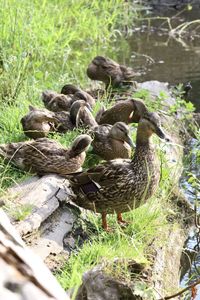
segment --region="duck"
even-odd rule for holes
[[[139,121],[137,130],[136,141],[136,146],[134,155],[132,159],[116,159],[105,162],[85,171],[75,174],[71,174],[68,178],[74,194],[72,201],[77,205],[85,209],[91,210],[102,215],[102,226],[104,230],[109,231],[106,216],[109,214],[117,213],[117,222],[121,224],[125,223],[122,217],[122,213],[129,211],[145,203],[155,192],[160,180],[160,167],[156,157],[154,146],[151,139],[152,135],[155,134],[162,139],[169,140],[161,127],[161,122],[159,116],[155,113],[146,112]]]
[[[54,124],[56,120],[54,114],[46,109],[40,109],[35,107],[31,105],[29,105],[29,112],[25,116],[21,118],[21,122],[24,133],[24,134],[30,138],[35,139],[45,137],[49,134],[49,132],[54,130]]]
[[[101,81],[105,83],[107,88],[110,86],[116,88],[114,87],[119,87],[125,85],[129,85],[131,79],[140,74],[134,72],[132,68],[124,66],[119,64],[113,60],[112,59],[101,56],[96,56],[89,65],[87,69],[87,75],[90,79],[95,80]]]
[[[131,156],[132,148],[134,148],[134,145],[130,136],[130,130],[128,126],[124,123],[122,122],[117,122],[113,125],[107,124],[97,126],[92,129],[93,133],[93,140],[91,144],[92,148],[92,152],[100,157],[101,159],[106,160],[110,160],[118,158],[130,158]]]
[[[59,143],[57,141],[46,138],[40,138],[36,140],[33,140],[22,142],[3,144],[0,145],[0,156],[6,160],[6,161],[11,162],[16,166],[21,169],[32,173],[36,173],[41,176],[51,173],[57,174],[62,176],[79,171],[85,160],[86,152],[90,145],[92,140],[89,135],[84,134],[78,136],[73,142],[69,148],[65,148]]]
[[[83,89],[78,88],[74,85],[70,84],[67,84],[63,86],[61,90],[61,94],[63,94],[69,96],[74,100],[72,101],[80,100],[84,100],[93,108],[96,102],[94,98],[88,92],[81,90]]]
[[[56,125],[56,130],[63,133],[69,130],[73,130],[74,128],[83,127],[88,127],[88,128],[97,126],[97,123],[93,115],[92,116],[91,108],[89,104],[83,100],[76,100],[72,105],[69,112],[63,111],[54,113],[56,121],[57,127]]]
[[[96,116],[96,120],[98,124],[109,124],[113,125],[117,122],[123,122],[127,124],[132,123],[138,123],[141,117],[144,113],[148,111],[147,107],[146,106],[142,100],[138,99],[134,98],[136,99],[128,99],[120,101],[118,101],[115,105],[110,108],[106,110],[103,106],[97,114]]]
[[[72,97],[49,90],[47,90],[43,92],[41,97],[44,104],[47,109],[54,112],[66,111],[70,111],[69,110],[71,106],[74,101],[74,99],[72,99]]]

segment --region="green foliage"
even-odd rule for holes
[[[76,0],[42,1],[37,0],[31,1],[26,1],[22,0],[19,6],[19,1],[15,0],[5,0],[0,2],[0,16],[1,22],[0,29],[0,143],[15,142],[28,139],[23,135],[20,119],[27,113],[29,103],[39,107],[43,107],[40,97],[41,90],[50,89],[59,91],[65,83],[73,83],[77,85],[89,85],[89,80],[86,75],[85,72],[87,66],[94,56],[101,55],[112,56],[115,60],[117,53],[116,49],[123,48],[125,52],[129,44],[122,38],[120,43],[125,45],[121,48],[119,41],[116,48],[116,38],[119,36],[120,32],[127,24],[129,15],[129,22],[133,19],[134,15],[128,4],[121,0],[99,1],[94,0],[89,2]],[[18,177],[22,177],[20,170],[17,175],[16,169],[11,166],[4,168],[1,166],[0,170],[1,180],[1,189],[6,187]],[[54,138],[61,142],[64,146],[68,146],[71,142],[80,132],[77,131],[63,135],[52,134],[52,138]],[[97,111],[101,103],[100,102],[96,106]]]
[[[151,243],[153,238],[160,235],[160,230],[162,230],[165,223],[165,214],[162,209],[162,203],[158,201],[156,197],[145,205],[137,209],[124,214],[125,219],[129,221],[130,225],[125,228],[121,228],[116,222],[116,215],[108,215],[108,221],[113,229],[113,233],[107,233],[101,229],[100,221],[94,213],[88,212],[88,218],[96,227],[98,234],[94,236],[91,241],[85,243],[78,253],[72,253],[68,261],[64,266],[61,272],[57,273],[57,277],[62,286],[66,289],[79,286],[81,282],[82,274],[87,270],[107,260],[114,262],[115,258],[123,259],[125,261],[132,259],[136,260],[139,263],[144,263],[148,265],[149,263],[147,259],[146,246]],[[128,272],[124,272],[124,280],[130,280]],[[123,276],[120,271],[116,276]]]
[[[1,64],[0,75],[0,98],[4,101],[11,103],[14,101],[20,102],[24,98],[34,102],[38,98],[38,94],[41,89],[48,88],[58,90],[65,82],[86,83],[85,68],[94,56],[98,54],[109,55],[112,50],[111,39],[115,41],[116,27],[118,34],[127,21],[128,4],[121,0],[103,1],[94,1],[87,2],[83,0],[79,1],[75,0],[44,1],[21,1],[20,3],[16,0],[6,0],[0,2],[0,17],[1,21],[0,44],[0,60]]]

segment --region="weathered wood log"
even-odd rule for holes
[[[70,202],[70,193],[72,192],[68,187],[67,183],[63,177],[51,174],[43,177],[34,176],[15,186],[9,189],[7,193],[4,197],[4,202],[6,202],[6,197],[10,196],[14,200],[13,209],[15,209],[15,205],[30,205],[31,209],[30,213],[23,221],[16,221],[11,217],[12,222],[20,235],[26,239],[26,243],[47,263],[50,268],[54,269],[60,258],[68,257],[68,251],[65,251],[63,245],[63,239],[66,234],[72,231],[74,223],[77,219],[77,217],[80,213],[76,207],[69,206],[59,207],[63,200]]]
[[[0,208],[0,286],[1,284],[0,293],[0,299],[5,300],[39,300],[55,299],[60,300],[69,300],[69,298],[39,257],[38,257],[30,250],[26,248],[24,243],[12,225],[4,212]]]

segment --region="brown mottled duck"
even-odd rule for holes
[[[160,119],[156,113],[145,113],[139,122],[137,131],[136,142],[136,147],[134,156],[132,160],[126,159],[115,159],[96,166],[84,172],[69,176],[72,188],[75,194],[73,201],[79,206],[102,214],[102,225],[105,230],[108,230],[106,215],[110,213],[116,213],[118,222],[123,223],[123,221],[121,213],[134,209],[143,204],[154,194],[159,183],[160,175],[160,167],[156,159],[154,147],[151,140],[151,137],[154,133],[162,139],[167,139],[161,128]]]
[[[134,145],[130,136],[130,132],[129,128],[125,123],[121,122],[116,122],[113,126],[108,124],[100,125],[93,128],[94,137],[91,145],[92,145],[93,149],[92,152],[99,156],[103,159],[106,160],[110,160],[118,158],[130,158],[131,156],[131,148],[134,148]]]
[[[119,121],[123,122],[127,124],[132,123],[138,123],[143,114],[148,111],[148,110],[143,101],[136,99],[128,99],[126,100],[120,101],[110,108],[106,110],[104,109],[97,113],[96,120],[99,124],[114,124]]]
[[[33,141],[20,142],[16,143],[4,144],[0,145],[0,156],[4,158],[7,161],[11,162],[21,169],[27,171],[41,175],[52,173],[58,174],[62,176],[79,171],[84,162],[86,155],[85,151],[87,150],[92,140],[89,135],[84,134],[77,137],[73,142],[70,148],[65,148],[60,144],[54,140],[51,140],[47,138],[41,138]]]
[[[36,108],[30,105],[29,108],[29,113],[22,118],[21,121],[24,133],[29,137],[34,139],[39,138],[45,137],[47,136],[49,132],[54,130],[54,122],[56,121],[53,113],[45,109],[42,109]]]
[[[101,81],[105,83],[107,88],[110,84],[113,87],[118,87],[129,82],[134,77],[138,75],[138,74],[134,72],[132,68],[127,67],[123,65],[121,65],[114,61],[108,58],[106,58],[102,56],[96,56],[89,65],[87,69],[87,74],[90,79],[95,80]]]
[[[81,90],[83,89],[78,88],[75,86],[71,84],[67,84],[61,89],[61,93],[65,95],[68,95],[72,97],[73,101],[80,100],[85,100],[92,108],[95,104],[95,100],[90,94],[85,91]]]
[[[42,100],[46,108],[52,111],[57,112],[64,111],[68,111],[74,101],[72,98],[72,97],[62,94],[60,94],[50,90],[45,90],[47,91],[42,92]]]
[[[97,125],[97,123],[94,118],[91,112],[91,108],[88,103],[83,100],[76,100],[72,105],[69,112],[61,111],[63,112],[58,112],[54,113],[57,121],[57,125],[56,127],[57,131],[61,132],[65,132],[69,130],[73,130],[74,128],[83,127],[87,127],[89,128]]]

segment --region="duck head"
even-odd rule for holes
[[[62,111],[66,111],[70,108],[73,101],[72,98],[67,96],[63,94],[58,94],[50,100],[48,104],[48,108],[52,110],[51,111],[57,112]]]
[[[70,84],[67,84],[63,86],[61,90],[61,94],[67,95],[71,95],[69,94],[73,95],[77,92],[81,90],[74,85]]]
[[[148,139],[154,134],[155,134],[160,138],[166,140],[167,142],[169,141],[169,137],[165,134],[161,126],[161,121],[159,115],[156,113],[150,112],[146,112],[142,117],[139,122],[138,129],[137,137],[137,141],[143,141]]]
[[[57,93],[51,90],[45,90],[47,91],[43,91],[41,96],[42,100],[45,105],[49,103],[49,101],[57,95]]]
[[[114,124],[110,130],[109,136],[117,140],[119,140],[123,142],[125,141],[126,142],[133,148],[135,148],[135,146],[132,141],[130,134],[130,131],[128,125],[127,125],[123,122],[118,122]]]
[[[120,64],[118,64],[112,60],[104,57],[102,56],[96,56],[89,65],[87,69],[87,74],[90,79],[94,80],[98,80],[103,82],[108,85],[110,82],[111,84],[112,78],[113,76],[117,76],[117,73],[120,72],[119,65]]]
[[[44,108],[43,109],[37,108],[31,105],[29,105],[29,114],[27,116],[27,120],[33,120],[35,122],[54,122],[55,120],[55,118],[54,113]]]

